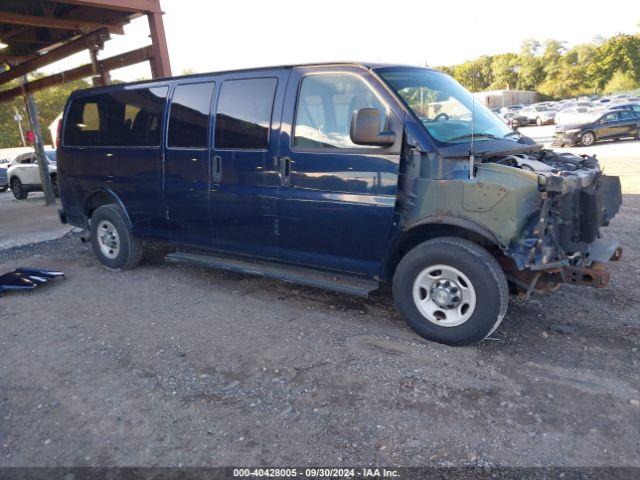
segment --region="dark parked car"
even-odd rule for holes
[[[592,120],[584,122],[558,126],[556,129],[553,144],[557,146],[574,145],[580,145],[589,146],[599,140],[614,139],[629,137],[640,138],[640,113],[627,109],[623,110],[610,110]]]
[[[529,118],[521,114],[517,111],[513,112],[510,112],[502,114],[502,117],[507,124],[513,128],[517,128],[529,125]]]
[[[97,258],[111,269],[130,269],[140,261],[144,241],[164,241],[180,247],[168,260],[245,272],[364,296],[384,282],[392,283],[395,305],[412,328],[423,337],[452,345],[467,345],[481,341],[497,328],[507,311],[509,291],[528,294],[554,290],[562,282],[602,287],[609,281],[605,262],[619,257],[618,242],[602,236],[600,231],[616,213],[621,202],[619,177],[603,176],[595,158],[548,152],[531,140],[515,133],[447,74],[424,68],[352,64],[277,67],[196,75],[89,89],[72,93],[65,108],[58,161],[63,221],[86,229]]]

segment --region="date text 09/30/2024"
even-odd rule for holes
[[[338,478],[396,478],[400,475],[396,469],[377,468],[307,468],[303,469],[291,468],[238,468],[233,470],[233,477],[238,478]]]

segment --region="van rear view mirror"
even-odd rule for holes
[[[350,129],[350,135],[352,142],[358,145],[375,146],[391,146],[395,141],[395,136],[394,132],[388,132],[380,131],[381,117],[379,110],[374,108],[364,108],[354,111]]]

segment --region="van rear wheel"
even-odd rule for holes
[[[454,237],[441,237],[420,244],[405,255],[397,267],[393,280],[393,296],[397,309],[414,331],[426,339],[454,346],[472,345],[483,340],[497,328],[506,313],[508,302],[508,285],[506,277],[497,260],[482,247],[468,240]]]
[[[121,208],[114,204],[102,206],[96,209],[91,217],[90,226],[90,238],[94,253],[102,263],[110,269],[125,270],[134,268],[139,262],[142,256],[143,248],[143,242],[132,235],[127,223],[126,218]]]

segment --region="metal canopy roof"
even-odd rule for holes
[[[23,75],[81,51],[87,50],[91,53],[92,63],[39,81],[35,84],[26,83],[26,91],[33,91],[84,76],[95,76],[97,85],[108,83],[108,70],[150,60],[153,78],[171,75],[170,67],[159,0],[0,0],[0,68],[0,86]],[[111,36],[124,33],[123,26],[143,14],[148,17],[152,42],[150,46],[103,60],[98,60],[97,53]],[[7,92],[0,92],[0,102],[10,99]]]

